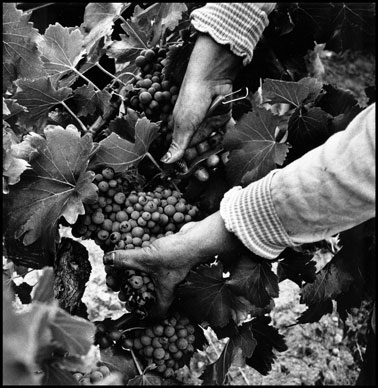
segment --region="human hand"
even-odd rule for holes
[[[209,136],[212,132],[221,128],[231,120],[231,105],[224,105],[222,111],[217,114],[205,119],[206,114],[214,98],[219,95],[225,95],[232,92],[232,85],[238,70],[242,65],[242,59],[232,53],[228,47],[217,43],[209,36],[205,34],[199,34],[191,55],[185,75],[173,113],[174,130],[170,147],[166,154],[161,158],[161,162],[170,163],[178,161],[183,157],[185,150],[188,146],[193,146]]]
[[[149,274],[155,286],[157,302],[149,313],[151,317],[161,318],[165,315],[174,298],[174,290],[177,284],[183,281],[191,269],[197,265],[214,259],[217,254],[221,253],[233,252],[241,248],[242,244],[233,233],[228,232],[219,211],[198,222],[192,222],[185,224],[179,232],[156,240],[150,246],[126,250],[118,250],[106,253],[104,257],[104,264],[118,268],[139,270]]]

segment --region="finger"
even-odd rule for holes
[[[149,255],[146,248],[133,248],[135,249],[123,250],[118,250],[109,252],[104,255],[103,260],[104,265],[110,265],[122,269],[122,268],[129,269],[139,270],[147,273],[147,267],[144,263]]]

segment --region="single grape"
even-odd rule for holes
[[[155,359],[160,360],[164,358],[165,354],[165,350],[162,348],[155,348],[153,352],[153,356]]]

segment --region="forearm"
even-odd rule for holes
[[[212,39],[221,45],[225,45],[237,56],[243,58],[243,65],[248,64],[252,59],[254,49],[259,41],[264,30],[268,24],[268,14],[275,8],[275,3],[207,3],[204,7],[194,10],[191,15],[191,21],[193,26],[199,31],[210,35]]]
[[[334,135],[323,145],[311,151],[298,160],[293,162],[283,169],[275,170],[262,179],[249,185],[245,189],[234,188],[227,193],[221,204],[221,214],[228,230],[232,231],[250,249],[260,256],[271,259],[276,257],[285,247],[318,241],[359,224],[375,216],[375,104],[359,114],[345,130]]]

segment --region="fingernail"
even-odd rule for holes
[[[172,155],[170,151],[168,151],[160,160],[161,162],[166,163],[171,159]]]
[[[104,255],[103,259],[103,263],[106,265],[113,265],[115,260],[115,252],[112,252],[109,254]]]

